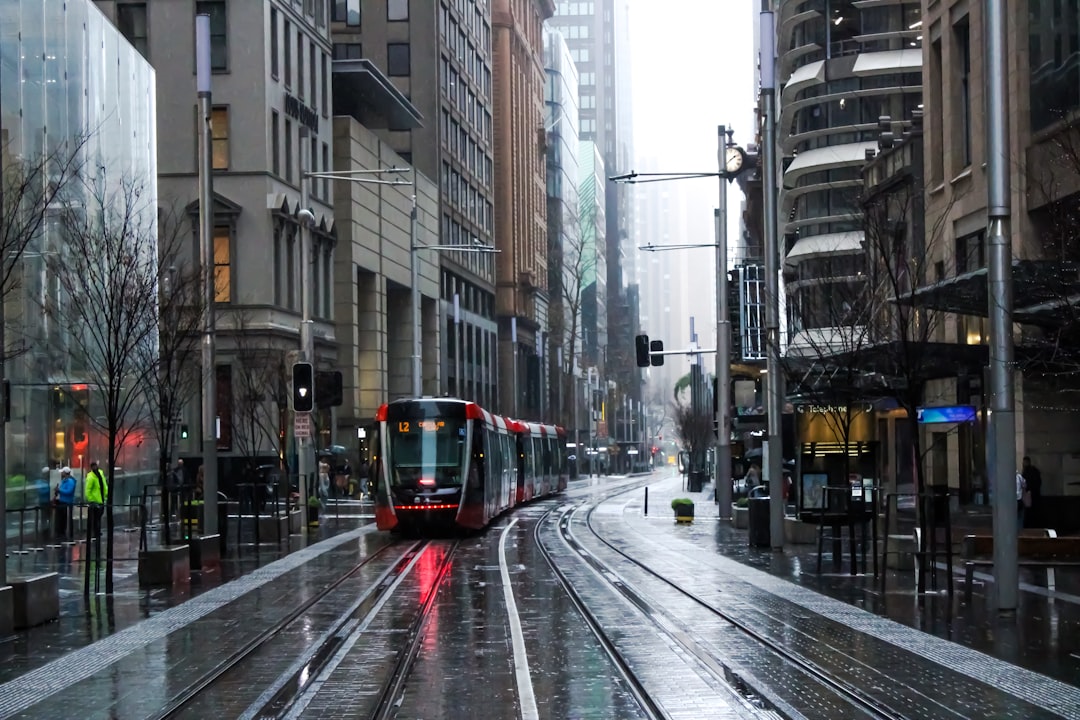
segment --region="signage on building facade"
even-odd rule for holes
[[[313,132],[317,134],[318,130],[318,114],[316,110],[304,104],[301,100],[289,93],[285,93],[284,106],[284,111],[286,115],[294,118]]]
[[[925,424],[934,423],[952,423],[969,422],[976,419],[976,407],[969,405],[954,406],[922,407],[916,409],[917,415],[917,422]]]
[[[831,414],[844,415],[848,413],[848,405],[843,405],[800,404],[795,406],[796,411],[800,413]],[[873,407],[871,403],[857,403],[851,406],[851,414],[868,413],[872,411]]]

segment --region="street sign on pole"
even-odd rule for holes
[[[311,438],[311,419],[310,414],[304,413],[296,413],[294,421],[294,436],[297,438]]]

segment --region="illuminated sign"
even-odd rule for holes
[[[924,424],[969,422],[976,419],[976,407],[969,405],[960,405],[958,406],[946,406],[917,408],[917,421]]]
[[[445,428],[445,421],[441,420],[418,420],[416,421],[399,421],[397,424],[397,430],[401,433],[409,433],[415,430],[430,432],[434,432]]]

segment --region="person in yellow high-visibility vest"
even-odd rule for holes
[[[89,524],[90,536],[94,539],[100,539],[101,521],[108,495],[108,483],[104,472],[100,470],[97,461],[92,461],[90,471],[86,477],[84,487],[84,498],[89,507]]]

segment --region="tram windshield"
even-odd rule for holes
[[[400,420],[388,422],[390,479],[392,485],[422,485],[433,484],[441,487],[462,484],[466,442],[466,426],[464,421],[431,418]]]

